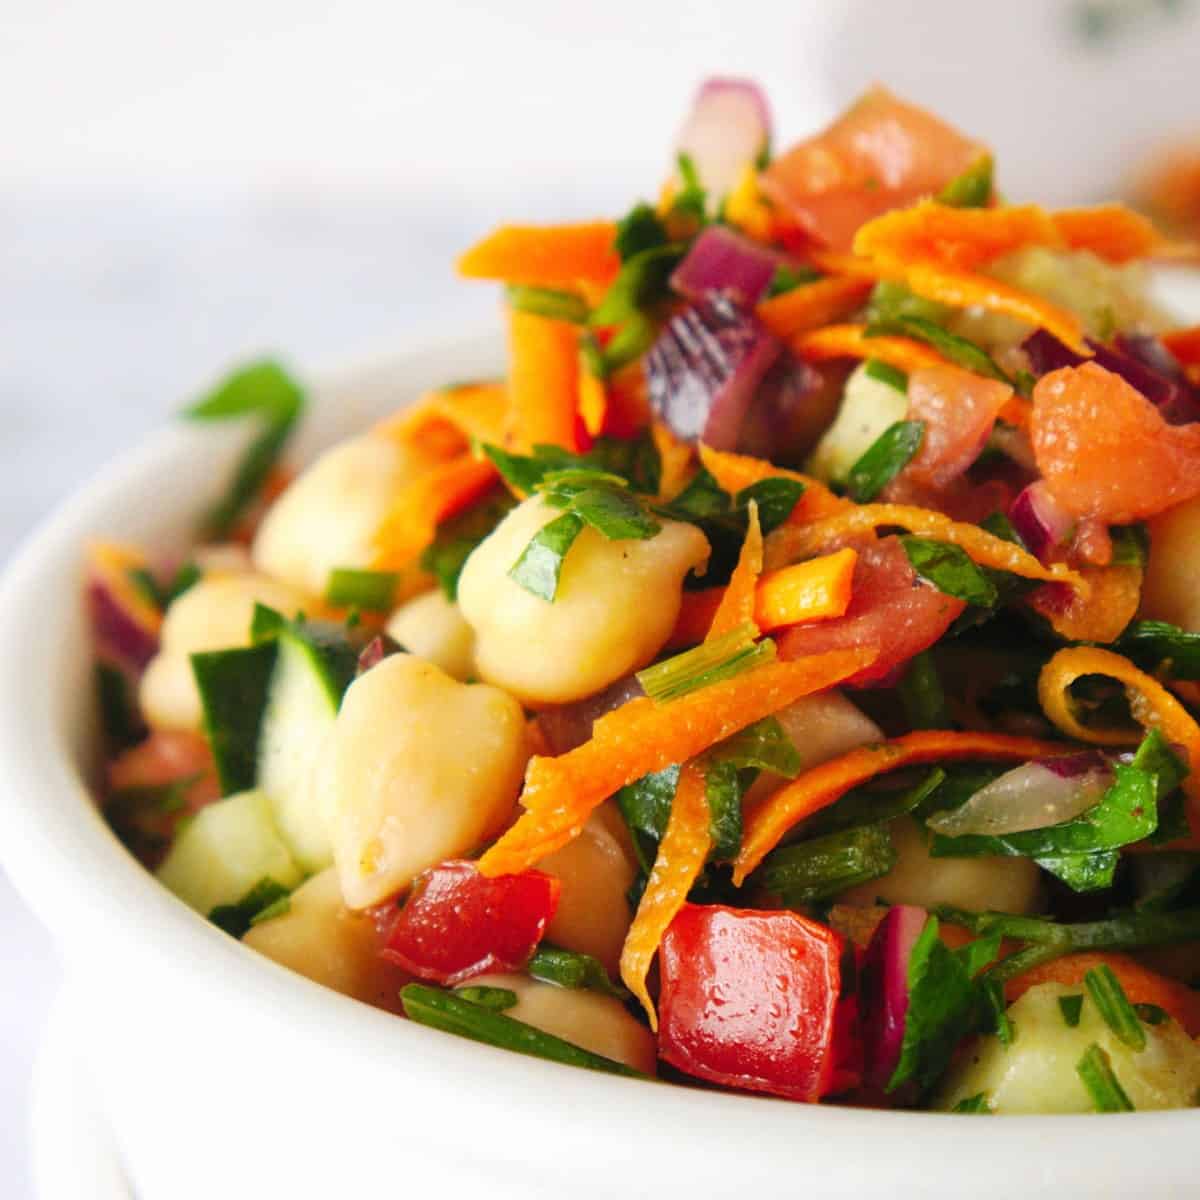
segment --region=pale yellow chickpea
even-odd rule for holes
[[[1150,552],[1143,587],[1141,610],[1142,616],[1169,622],[1191,632],[1200,632],[1200,497],[1174,507],[1150,522]]]
[[[517,995],[517,1004],[503,1011],[506,1015],[576,1045],[650,1075],[655,1074],[657,1057],[654,1036],[616,998],[585,989],[568,989],[534,980],[524,975],[496,974],[472,978],[469,985],[509,989]]]
[[[242,940],[253,949],[318,983],[359,1000],[392,1011],[400,1011],[398,992],[410,978],[402,969],[380,958],[380,937],[372,917],[349,910],[344,903],[336,870],[331,867],[306,881],[291,894],[286,913],[252,926]]]
[[[457,604],[447,598],[439,588],[417,596],[393,612],[386,626],[386,632],[411,653],[438,666],[453,678],[464,681],[474,674],[474,632],[463,616]]]
[[[635,878],[635,865],[627,849],[610,830],[606,819],[598,812],[588,820],[579,836],[538,863],[538,869],[558,878],[562,885],[558,907],[545,935],[548,942],[596,957],[615,978],[618,973],[621,950],[631,922],[631,915],[626,895]]]
[[[347,905],[358,910],[380,902],[406,888],[421,871],[446,859],[464,856],[501,829],[514,808],[529,753],[524,716],[518,703],[496,687],[459,684],[438,667],[405,653],[389,656],[356,680],[345,694],[319,775],[330,805],[334,857]]]
[[[591,695],[622,676],[649,663],[665,643],[679,614],[684,576],[707,561],[709,546],[701,531],[688,524],[664,520],[659,534],[644,540],[611,540],[585,525],[563,561],[556,597],[552,602],[534,595],[510,578],[508,572],[537,532],[561,513],[534,496],[520,504],[469,557],[460,577],[458,593],[462,613],[476,633],[476,662],[480,677],[501,687],[530,705],[564,703]]]
[[[391,439],[368,435],[342,442],[323,454],[288,487],[265,514],[251,550],[256,568],[316,597],[325,596],[331,571],[336,568],[369,569],[375,558],[374,539],[398,491],[430,465],[421,455]]]
[[[205,577],[172,602],[164,618],[159,653],[149,663],[140,683],[139,702],[148,724],[154,729],[199,730],[202,724],[202,708],[189,657],[195,653],[250,645],[250,628],[256,603],[261,603],[292,617],[305,606],[303,596],[287,585],[254,573]]]

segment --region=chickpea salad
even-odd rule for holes
[[[586,1069],[812,1101],[982,1114],[1152,1110],[1200,1103],[1200,329],[1177,328],[1152,302],[1149,266],[1181,249],[1118,204],[1054,211],[1002,199],[985,146],[878,87],[821,132],[775,151],[766,99],[752,82],[712,79],[694,98],[659,195],[612,221],[498,228],[462,255],[463,276],[503,283],[510,358],[505,378],[447,384],[292,472],[285,451],[306,404],[303,387],[274,361],[241,366],[187,411],[196,422],[241,420],[254,434],[221,502],[168,562],[115,542],[89,546],[86,587],[108,759],[101,801],[111,828],[170,891],[234,938],[321,984],[435,1029]]]

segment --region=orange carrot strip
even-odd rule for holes
[[[875,281],[890,277],[895,273],[886,271],[880,264],[856,255],[815,248],[809,254],[814,266],[829,275],[850,276]]]
[[[1153,1004],[1163,1009],[1193,1038],[1200,1033],[1200,994],[1181,983],[1151,970],[1125,954],[1113,952],[1079,952],[1048,961],[1035,966],[1008,981],[1005,986],[1005,998],[1010,1004],[1031,988],[1043,983],[1057,983],[1072,987],[1081,986],[1088,971],[1107,965],[1116,976],[1130,1002],[1136,1004]]]
[[[710,746],[803,697],[832,687],[873,662],[879,651],[874,647],[811,656],[791,662],[773,662],[663,704],[638,697],[595,721],[591,740],[558,758],[533,758],[528,767],[522,800],[527,812],[480,858],[479,869],[488,876],[522,872],[577,836],[591,811],[620,788],[646,774],[695,757]]]
[[[786,293],[759,303],[755,310],[758,318],[772,333],[783,339],[845,319],[863,305],[874,284],[872,279],[850,276],[834,276],[801,285]]]
[[[451,457],[467,449],[473,439],[496,444],[502,443],[508,403],[508,388],[502,380],[469,383],[427,392],[416,403],[384,419],[373,428],[372,433],[418,448],[436,459]]]
[[[656,420],[650,425],[651,436],[661,460],[661,474],[659,498],[665,501],[673,500],[685,487],[690,473],[693,459],[693,450],[691,446],[679,439],[665,423]]]
[[[495,483],[499,476],[490,461],[476,459],[468,452],[430,469],[402,488],[390,508],[374,538],[375,558],[372,566],[377,570],[399,570],[411,565],[435,538],[438,524],[467,507]]]
[[[1051,219],[1062,240],[1073,250],[1087,250],[1108,261],[1118,264],[1145,257],[1167,249],[1169,244],[1146,217],[1120,204],[1107,204],[1086,208],[1060,210],[1051,214]]]
[[[908,373],[930,366],[946,365],[946,360],[928,345],[911,338],[889,335],[865,337],[866,326],[861,324],[841,324],[828,326],[803,333],[789,340],[790,347],[802,358],[811,362],[822,362],[841,358],[878,359]]]
[[[805,772],[746,813],[742,847],[734,866],[733,881],[738,887],[795,824],[835,802],[848,791],[884,773],[912,765],[970,758],[1025,760],[1063,753],[1063,745],[1031,738],[988,733],[934,730],[911,733],[881,744],[860,747]]]
[[[759,581],[755,596],[755,622],[764,633],[793,624],[842,616],[848,608],[852,592],[852,580],[858,553],[849,547],[835,553],[764,574]]]
[[[998,538],[977,526],[954,521],[938,512],[913,506],[888,504],[869,504],[849,507],[838,514],[806,526],[785,525],[769,534],[766,545],[766,566],[772,569],[815,555],[851,536],[874,531],[877,527],[896,526],[919,535],[959,546],[978,564],[1007,571],[1029,579],[1067,584],[1086,594],[1089,586],[1080,574],[1062,564],[1044,565],[1018,546]]]
[[[597,221],[584,223],[548,226],[502,225],[465,252],[458,260],[457,269],[462,276],[541,287],[570,289],[582,281],[606,285],[612,282],[620,268],[620,261],[614,246],[616,227],[612,222]]]
[[[513,308],[509,313],[510,374],[509,380],[513,445],[523,453],[540,444],[552,444],[572,450],[579,449],[576,422],[579,380],[578,328],[571,324]]]
[[[645,1008],[652,1031],[657,1031],[657,1014],[646,987],[646,976],[665,932],[686,901],[687,895],[701,872],[711,847],[710,818],[706,795],[706,776],[700,764],[689,762],[681,770],[666,829],[658,849],[656,860],[624,944],[620,961],[620,977]]]
[[[837,496],[824,484],[815,478],[777,467],[763,459],[716,450],[702,444],[698,448],[701,462],[724,491],[735,494],[767,478],[780,477],[803,483],[805,490],[789,518],[787,524],[800,524],[817,520],[852,507],[851,502]]]
[[[1185,367],[1200,365],[1200,324],[1161,335],[1161,340],[1164,345],[1178,360]]]
[[[1141,739],[1136,732],[1121,728],[1086,726],[1080,723],[1073,710],[1069,688],[1083,676],[1098,675],[1117,680],[1124,685],[1133,717],[1143,729],[1158,728],[1168,742],[1183,746],[1192,769],[1181,785],[1194,805],[1200,805],[1200,726],[1177,699],[1152,677],[1138,668],[1125,657],[1101,648],[1080,646],[1061,649],[1043,666],[1038,685],[1039,701],[1046,715],[1055,726],[1070,737],[1086,742],[1108,744],[1134,744]]]
[[[121,608],[152,636],[157,636],[161,629],[163,618],[162,614],[134,585],[130,577],[130,571],[147,568],[148,564],[145,554],[132,546],[104,541],[92,541],[86,547],[86,558],[89,571],[118,602]]]
[[[1071,641],[1111,642],[1119,636],[1136,614],[1140,602],[1143,572],[1139,566],[1110,565],[1103,567],[1082,567],[1079,572],[1088,584],[1088,593],[1070,592],[1063,603],[1058,588],[1039,589],[1029,597],[1030,606],[1047,618],[1057,634]]]
[[[604,428],[608,407],[607,389],[604,380],[600,379],[581,366],[578,375],[579,415],[589,435],[594,437],[600,435]]]
[[[747,623],[753,624],[756,607],[756,589],[762,569],[763,557],[763,541],[756,502],[751,501],[749,508],[749,522],[746,536],[740,551],[738,561],[729,581],[705,639],[709,641],[722,636]]]

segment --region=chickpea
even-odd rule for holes
[[[1200,632],[1200,497],[1174,507],[1150,522],[1150,550],[1144,583],[1141,610],[1144,616],[1169,622],[1191,632]]]
[[[469,557],[459,580],[459,605],[476,635],[476,662],[481,677],[532,705],[570,702],[595,693],[622,676],[649,663],[664,644],[679,614],[684,576],[707,560],[709,549],[704,535],[692,525],[664,520],[659,534],[647,540],[610,540],[589,526],[580,532],[564,561],[554,602],[548,602],[528,592],[507,575],[533,536],[560,513],[535,496],[520,504]]]
[[[496,974],[470,979],[470,985],[509,989],[517,995],[517,1005],[504,1010],[506,1015],[600,1055],[625,1064],[648,1075],[655,1074],[657,1059],[654,1036],[613,997],[582,989],[568,989],[540,982],[523,975]]]
[[[524,717],[518,702],[490,685],[461,685],[432,664],[404,653],[386,658],[355,681],[344,696],[319,776],[331,807],[334,856],[347,904],[356,910],[381,902],[409,885],[419,872],[446,859],[466,855],[501,829],[514,808],[528,755]]]
[[[474,632],[464,618],[457,604],[447,598],[439,588],[417,596],[392,613],[385,631],[411,653],[436,665],[457,680],[464,681],[474,674]]]
[[[289,586],[261,576],[245,574],[204,578],[177,598],[169,607],[163,623],[159,653],[150,661],[140,684],[139,703],[147,721],[154,729],[199,730],[202,725],[202,708],[190,661],[190,654],[249,645],[254,605],[259,602],[291,616],[304,607],[304,599]]]

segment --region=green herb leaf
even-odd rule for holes
[[[1007,1048],[1012,1045],[1016,1037],[1016,1027],[1007,1012],[1003,985],[995,980],[985,979],[981,981],[982,986],[981,995],[990,1018],[993,1031],[1002,1045]]]
[[[946,779],[946,772],[941,768],[933,768],[924,779],[909,788],[881,790],[874,788],[858,788],[847,793],[832,805],[805,821],[803,828],[805,836],[818,836],[843,830],[890,821],[911,812],[919,812],[936,794]]]
[[[971,559],[962,548],[955,545],[907,535],[900,538],[911,565],[920,576],[940,591],[976,606],[987,608],[995,606],[999,598],[995,583]]]
[[[912,659],[897,689],[911,728],[915,730],[926,729],[947,729],[951,724],[945,696],[937,669],[930,652],[925,650]]]
[[[399,575],[393,572],[366,570],[347,568],[333,568],[330,573],[325,599],[330,605],[357,608],[365,611],[380,612],[390,611],[394,605]]]
[[[1004,512],[996,511],[979,523],[981,528],[998,538],[1026,549],[1025,544],[1007,516]]]
[[[1091,1098],[1096,1112],[1125,1112],[1134,1111],[1134,1106],[1113,1071],[1108,1054],[1097,1043],[1092,1043],[1076,1066],[1076,1070]]]
[[[112,751],[119,751],[135,744],[141,739],[146,729],[138,709],[131,682],[124,672],[115,665],[101,660],[96,663],[94,671],[95,685],[105,743]]]
[[[454,988],[454,994],[464,1000],[489,1010],[499,1012],[514,1007],[518,1002],[517,994],[511,989],[479,985]]]
[[[653,865],[658,843],[665,832],[681,769],[679,765],[675,764],[645,776],[619,790],[615,797],[618,808],[630,831],[643,874],[648,874]]]
[[[1086,989],[1104,1021],[1120,1041],[1136,1051],[1142,1051],[1146,1045],[1145,1030],[1116,975],[1106,963],[1086,972],[1084,979]]]
[[[661,531],[661,524],[644,509],[632,492],[622,487],[598,482],[569,496],[558,490],[544,493],[547,502],[575,513],[609,540],[643,540],[651,538]]]
[[[731,678],[775,659],[775,644],[770,638],[754,641],[756,630],[752,624],[746,623],[724,635],[638,672],[636,676],[647,696],[656,703],[666,703],[700,689]]]
[[[481,450],[492,462],[511,488],[527,495],[535,491],[547,476],[569,472],[601,472],[618,477],[635,491],[645,494],[657,494],[661,477],[661,460],[651,435],[645,433],[633,439],[599,438],[586,454],[575,454],[555,445],[535,445],[532,455],[516,455],[490,444],[482,444]]]
[[[802,764],[801,757],[790,737],[776,717],[766,717],[745,728],[711,749],[705,756],[709,761],[729,763],[740,769],[761,769],[790,778],[798,774]]]
[[[982,154],[964,171],[949,182],[935,197],[938,202],[952,207],[969,208],[981,208],[987,206],[992,196],[994,163],[991,154]]]
[[[755,882],[768,891],[777,894],[786,906],[803,906],[818,902],[851,887],[883,876],[895,866],[898,857],[886,825],[878,824],[849,829],[786,846],[772,852],[755,874]]]
[[[689,154],[682,152],[677,155],[677,168],[684,185],[672,203],[672,212],[678,214],[691,217],[701,224],[705,223],[707,208],[707,193],[701,181],[693,160]]]
[[[478,504],[439,526],[434,540],[421,556],[420,567],[435,577],[448,599],[456,601],[458,581],[466,561],[475,548],[488,536],[515,505],[513,498],[504,490],[497,488]]]
[[[868,326],[886,325],[904,318],[916,317],[933,322],[945,321],[953,310],[946,306],[916,295],[903,282],[884,280],[876,284],[871,294],[867,311]]]
[[[622,999],[626,998],[628,994],[625,989],[614,984],[604,967],[595,957],[542,942],[534,953],[526,968],[532,978],[569,989],[590,989]]]
[[[757,503],[761,531],[765,535],[782,525],[789,517],[804,493],[805,487],[803,482],[779,476],[765,478],[739,491],[733,499],[733,510],[740,512],[747,511],[751,502]]]
[[[986,1093],[981,1092],[969,1097],[965,1098],[956,1103],[951,1110],[953,1113],[968,1114],[990,1114],[991,1111]]]
[[[512,309],[574,324],[585,324],[590,316],[586,300],[574,293],[524,285],[509,285],[507,289],[507,300]]]
[[[589,318],[589,324],[593,329],[623,325],[631,320],[646,319],[650,310],[670,299],[669,278],[687,250],[681,243],[668,243],[640,251],[624,262],[617,276]]]
[[[738,768],[731,762],[710,762],[705,764],[705,793],[709,814],[710,837],[712,844],[708,858],[717,861],[730,861],[737,857],[741,847],[743,825],[742,818],[742,805],[743,789]]]
[[[255,919],[288,898],[289,891],[271,877],[260,879],[237,903],[217,906],[208,915],[208,919],[233,937],[240,939],[254,923]]]
[[[1109,530],[1113,549],[1111,565],[1120,565],[1144,567],[1147,561],[1150,547],[1148,532],[1144,524],[1113,527]]]
[[[1012,381],[987,353],[974,343],[948,331],[934,321],[921,316],[901,315],[885,323],[869,325],[863,335],[867,337],[901,334],[926,343],[938,351],[947,360],[976,374],[1012,385]]]
[[[821,278],[821,273],[813,268],[806,266],[797,267],[782,262],[777,268],[769,284],[766,296],[772,298],[787,293]]]
[[[568,511],[542,527],[526,546],[518,559],[508,571],[508,576],[530,593],[552,603],[555,598],[564,559],[583,527],[582,517]]]
[[[858,503],[868,503],[874,500],[911,460],[919,449],[925,433],[926,423],[920,420],[906,420],[896,422],[887,428],[851,467],[847,479],[847,490],[849,497]]]
[[[290,912],[291,906],[290,894],[281,896],[276,900],[257,912],[250,920],[251,926],[285,915]]]
[[[163,585],[147,568],[133,568],[128,573],[129,578],[143,598],[164,613],[171,603],[202,578],[200,568],[192,561],[181,566],[170,581]]]
[[[1063,1019],[1067,1026],[1072,1028],[1079,1027],[1084,999],[1083,994],[1071,994],[1058,997],[1058,1002]]]
[[[1167,622],[1152,620],[1140,620],[1132,623],[1121,636],[1117,644],[1119,652],[1127,655],[1144,668],[1156,674],[1161,672],[1176,680],[1200,680],[1200,632],[1189,632]]]
[[[235,524],[248,504],[255,498],[280,455],[303,409],[304,391],[279,364],[271,361],[261,361],[236,370],[212,391],[185,411],[186,418],[203,421],[221,421],[252,416],[260,421],[261,430],[236,467],[226,495],[206,517],[206,531],[213,537],[225,536]]]
[[[641,201],[618,222],[614,246],[622,262],[627,261],[639,253],[666,244],[669,240],[668,232],[653,207]]]
[[[907,374],[894,366],[879,359],[870,358],[866,361],[863,367],[864,374],[875,381],[883,383],[902,393],[907,393],[908,381]]]
[[[642,1074],[622,1063],[601,1056],[498,1012],[492,1011],[452,993],[416,983],[403,987],[400,996],[405,1014],[409,1019],[430,1027],[519,1053],[565,1064],[626,1076],[642,1078]]]
[[[1120,854],[1114,849],[1089,853],[1039,856],[1035,860],[1037,865],[1060,880],[1074,891],[1081,893],[1103,890],[1112,886]]]

